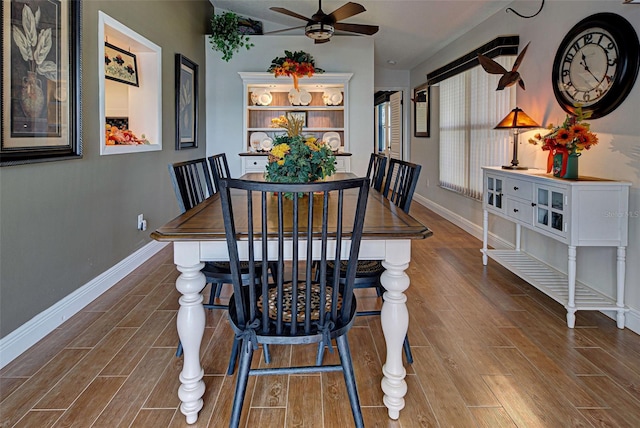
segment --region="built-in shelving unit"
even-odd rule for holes
[[[267,152],[256,152],[251,146],[251,135],[256,132],[262,132],[272,139],[286,131],[271,127],[271,120],[291,112],[303,113],[306,118],[306,125],[303,129],[304,135],[313,135],[320,140],[326,132],[334,132],[339,135],[341,144],[338,150],[341,153],[349,153],[349,126],[348,115],[349,81],[352,77],[352,73],[328,73],[316,74],[310,78],[304,77],[299,80],[299,89],[310,94],[311,98],[307,105],[295,105],[289,98],[289,94],[293,87],[293,80],[287,77],[275,77],[272,73],[254,72],[240,72],[243,83],[244,127],[243,132],[244,138],[241,149],[243,164],[242,173],[264,171],[267,163]],[[259,105],[252,100],[251,93],[267,90],[271,101],[266,105]],[[326,105],[323,96],[326,91],[340,92],[342,100],[337,105]],[[350,156],[338,156],[336,171],[350,171]]]

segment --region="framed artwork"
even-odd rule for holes
[[[176,54],[175,65],[176,83],[175,81],[176,101],[176,150],[198,147],[197,137],[198,121],[198,65],[192,61],[180,54]]]
[[[105,54],[105,78],[138,87],[139,86],[138,77],[137,64],[135,55],[105,41],[105,46],[104,50]]]
[[[414,103],[414,137],[430,137],[430,113],[429,109],[430,105],[430,86],[424,84],[414,88],[414,95],[413,99]]]
[[[3,0],[0,15],[2,23],[1,43],[2,47],[1,111],[2,129],[0,148],[0,166],[78,158],[82,158],[81,111],[81,2],[65,0]]]
[[[305,128],[307,127],[307,112],[305,111],[290,111],[286,113],[293,119],[301,120],[302,122],[302,127]]]

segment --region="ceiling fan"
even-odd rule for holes
[[[361,5],[350,1],[329,14],[325,14],[322,10],[321,5],[321,0],[319,0],[319,10],[309,18],[284,8],[276,7],[272,7],[269,9],[277,12],[306,21],[305,32],[306,36],[314,39],[315,43],[328,43],[335,30],[367,35],[373,35],[379,30],[378,26],[358,24],[342,23],[338,21],[342,21],[367,10]],[[302,27],[287,28],[289,29],[279,30],[274,32],[280,32]]]

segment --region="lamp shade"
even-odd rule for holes
[[[522,110],[516,107],[503,119],[496,125],[494,129],[510,129],[533,128],[539,128],[540,126]]]

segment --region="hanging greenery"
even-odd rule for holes
[[[233,12],[227,12],[217,15],[214,14],[211,19],[211,26],[212,34],[209,38],[213,50],[222,52],[222,59],[227,62],[232,58],[234,53],[239,52],[241,48],[249,49],[255,45],[250,42],[249,37],[239,31],[239,16]]]

